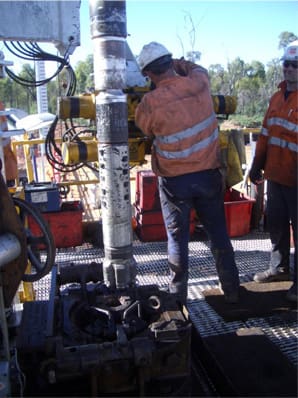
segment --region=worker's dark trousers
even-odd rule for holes
[[[211,250],[214,257],[217,271],[223,291],[227,293],[237,290],[239,286],[239,279],[238,270],[235,263],[234,253],[227,230],[225,217],[222,184],[222,177],[218,169],[214,169],[172,177],[159,177],[159,189],[162,211],[166,227],[168,240],[168,258],[172,277],[169,288],[170,292],[180,294],[182,298],[186,299],[187,293],[188,269],[188,245],[190,234],[190,209],[194,207],[201,223],[204,227],[209,236],[211,243]],[[200,258],[197,258],[198,268],[200,265]]]
[[[294,261],[293,276],[294,282],[297,282],[297,187],[288,187],[268,180],[267,185],[267,199],[266,214],[267,228],[270,236],[272,247],[269,266],[273,273],[276,273],[282,271],[288,272],[290,267],[290,224],[292,225],[294,245]]]

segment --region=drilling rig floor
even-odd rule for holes
[[[91,276],[93,267],[104,259],[104,249],[88,244],[75,248],[57,249],[56,264],[51,273],[33,284],[36,296],[36,301],[24,305],[24,314],[17,345],[20,366],[27,375],[27,385],[24,391],[24,396],[185,396],[276,396],[297,397],[297,305],[286,301],[285,297],[290,281],[261,284],[252,283],[254,273],[266,269],[270,253],[270,241],[267,233],[254,230],[246,235],[232,240],[241,281],[240,300],[238,304],[226,304],[218,288],[218,281],[208,241],[194,238],[189,245],[189,273],[188,296],[186,308],[178,308],[167,296],[166,290],[169,279],[166,242],[142,242],[134,240],[134,257],[137,264],[138,286],[133,307],[125,301],[130,298],[117,298],[115,303],[109,302],[92,304],[95,293],[100,287],[80,289],[75,275],[60,295],[58,303],[54,292],[57,288],[56,283],[63,285],[63,279],[70,281],[69,264],[80,274],[80,267],[89,267],[87,280],[98,279],[99,275]],[[114,330],[112,320],[107,309],[108,305],[127,318],[127,331],[132,337],[130,346],[120,328]],[[156,340],[152,341],[146,334],[134,340],[133,334],[143,329],[143,322],[149,324]],[[60,311],[61,325],[56,325],[52,320],[54,307]],[[86,375],[94,364],[102,369],[99,379],[94,373]],[[130,360],[133,356],[137,363],[138,375],[134,375]],[[117,336],[118,347],[112,343],[114,332]],[[167,312],[158,311],[166,301]],[[102,344],[98,343],[102,336],[108,340]],[[63,346],[64,339],[68,340],[67,348]],[[57,279],[57,268],[61,274]],[[60,331],[62,322],[65,328]],[[47,377],[42,381],[41,374]],[[95,334],[95,343],[91,341]]]

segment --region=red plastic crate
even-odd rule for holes
[[[64,202],[61,207],[61,211],[55,212],[46,212],[42,213],[43,217],[47,222],[50,228],[54,238],[56,248],[63,248],[79,246],[82,244],[83,240],[82,215],[83,211],[80,202],[75,201],[73,202]],[[39,228],[32,218],[28,218],[28,227],[35,237],[40,235],[40,230]]]
[[[167,241],[167,236],[161,211],[141,211],[138,207],[134,206],[135,212],[134,216],[136,221],[136,226],[135,230],[136,234],[140,240],[144,242],[151,241]],[[190,231],[190,235],[194,234],[196,223],[196,212],[192,209],[191,214]]]
[[[135,230],[136,234],[141,241],[144,242],[162,241],[166,241],[167,240],[167,236],[164,224],[149,224],[145,225],[137,224],[137,226]],[[196,223],[191,221],[190,226],[190,235],[194,235],[193,234],[195,230]]]
[[[250,230],[251,217],[253,204],[255,203],[255,199],[252,199],[236,190],[232,189],[226,191],[224,201],[225,213],[227,225],[228,232],[230,237],[234,237],[241,236],[248,234]]]
[[[165,224],[150,224],[144,225],[138,224],[135,230],[136,234],[141,241],[144,242],[162,241],[166,241],[167,239],[166,231],[164,225]]]
[[[138,223],[142,225],[159,224],[164,224],[164,222],[161,210],[151,211],[144,211],[136,206],[134,204],[134,216]],[[195,222],[196,218],[196,213],[194,209],[192,209],[191,212],[190,216],[191,222]]]
[[[148,211],[144,211],[136,206],[134,204],[134,216],[139,225],[150,225],[154,224],[155,225],[164,224],[163,218],[161,210]]]

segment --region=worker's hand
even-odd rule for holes
[[[188,61],[183,58],[179,59],[173,59],[173,67],[176,73],[181,76],[192,76],[192,74],[197,74],[195,73],[200,72],[198,75],[200,75],[200,73],[204,73],[207,77],[208,75],[208,71],[203,67],[190,61]]]
[[[181,59],[173,59],[173,66],[176,73],[181,76],[186,76],[187,74],[187,70],[185,69],[186,61],[185,62],[184,57],[179,58]]]
[[[250,171],[249,176],[250,179],[253,184],[258,185],[264,182],[263,174],[261,169],[253,167],[252,167]]]

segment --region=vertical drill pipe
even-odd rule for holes
[[[132,253],[131,203],[130,198],[129,156],[128,137],[128,121],[126,97],[122,91],[126,86],[126,5],[125,0],[121,1],[89,0],[91,30],[94,52],[94,75],[95,89],[98,94],[96,98],[96,111],[100,188],[100,198],[102,213],[103,237],[105,252],[105,258],[103,264],[103,274],[106,285],[110,287],[123,289],[135,285],[135,264]]]

